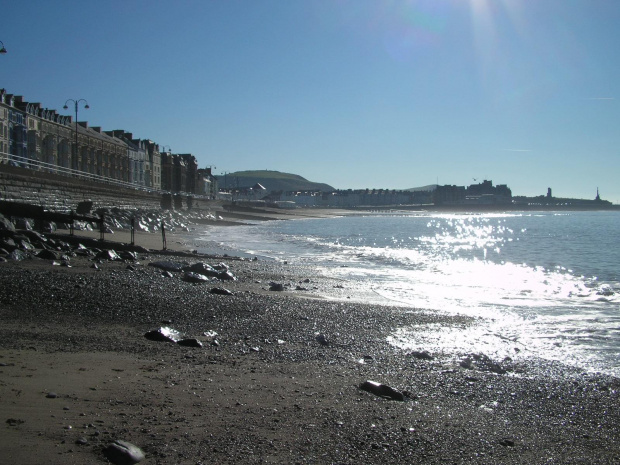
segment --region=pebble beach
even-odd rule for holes
[[[612,377],[580,371],[545,361],[490,360],[483,354],[464,354],[458,361],[435,353],[401,351],[386,341],[398,327],[418,325],[475,326],[476,319],[433,314],[422,309],[393,308],[360,302],[355,283],[341,282],[306,265],[194,254],[191,245],[170,233],[164,253],[159,235],[144,233],[136,242],[142,247],[133,258],[112,259],[76,254],[61,262],[34,257],[0,262],[0,462],[27,464],[70,464],[117,463],[104,452],[115,439],[136,445],[144,454],[143,464],[259,463],[300,464],[396,463],[609,464],[620,462],[618,396],[620,382]],[[192,283],[184,273],[164,270],[158,263],[223,265],[236,280],[211,279]],[[198,343],[194,346],[153,340],[144,335],[164,326]],[[402,394],[402,401],[360,389],[367,380],[377,382]],[[128,241],[121,232],[111,239],[118,244]]]

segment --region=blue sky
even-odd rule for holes
[[[85,98],[91,106],[79,118],[106,130],[123,129],[198,158],[201,167],[214,166],[216,174],[249,169],[269,169],[292,173],[339,188],[410,188],[434,183],[466,185],[486,179],[512,187],[513,194],[538,195],[552,187],[554,195],[593,198],[599,186],[602,197],[620,204],[620,2],[613,0],[218,0],[33,1],[5,2],[0,20],[0,38],[9,52],[0,56],[0,88],[61,112],[66,99]]]

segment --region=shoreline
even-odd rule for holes
[[[333,277],[317,275],[310,266],[194,255],[171,235],[167,241],[179,254],[140,253],[137,261],[101,261],[95,270],[92,258],[71,257],[71,267],[53,266],[50,261],[38,259],[0,263],[0,397],[4,431],[0,438],[0,456],[14,463],[90,464],[107,463],[101,450],[114,439],[128,440],[146,452],[146,463],[171,464],[222,463],[574,463],[616,463],[620,457],[619,380],[544,361],[485,360],[482,354],[463,354],[461,361],[430,353],[430,359],[391,347],[385,340],[397,327],[435,325],[468,327],[475,319],[345,301],[350,282],[340,289]],[[179,272],[169,276],[147,263],[163,260],[228,264],[237,281],[194,284],[183,281]],[[201,349],[145,339],[145,332],[167,325],[203,342]],[[384,399],[359,389],[366,379],[384,383],[407,394],[406,403]],[[286,283],[287,292],[269,291],[270,282]],[[231,289],[232,296],[211,294],[214,287]],[[158,233],[144,234],[157,241]]]

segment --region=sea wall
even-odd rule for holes
[[[94,209],[101,208],[139,209],[154,210],[164,208],[180,210],[189,208],[196,209],[208,209],[214,206],[212,201],[184,196],[173,196],[144,190],[127,188],[44,172],[0,164],[0,200],[25,203],[42,206],[49,210],[67,212],[76,209],[79,202],[92,200]]]

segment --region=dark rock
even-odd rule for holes
[[[515,442],[511,439],[510,439],[505,438],[501,440],[500,439],[499,444],[505,447],[513,447],[515,446]]]
[[[124,260],[130,260],[134,261],[138,259],[138,255],[136,252],[128,251],[121,251],[119,254],[120,258]]]
[[[413,351],[411,354],[414,358],[422,360],[432,360],[433,358],[428,351]]]
[[[58,397],[56,393],[52,392],[50,392],[45,396],[48,398],[53,399]]]
[[[12,251],[16,249],[17,245],[15,241],[12,237],[3,237],[0,241],[0,247],[8,251]]]
[[[93,202],[89,200],[84,200],[86,201],[82,201],[77,204],[76,213],[79,215],[86,215],[90,214],[93,206]]]
[[[46,260],[60,260],[61,253],[59,252],[47,249],[42,250],[36,254],[37,257]]]
[[[489,357],[483,354],[471,354],[470,356],[464,359],[460,362],[460,366],[467,369],[477,369],[481,371],[490,372],[498,374],[505,374],[507,371],[503,366],[489,358]]]
[[[329,342],[327,338],[324,334],[318,334],[317,336],[316,334],[315,340],[320,344],[324,346],[328,346],[329,344]]]
[[[151,262],[147,265],[161,269],[165,271],[176,272],[182,272],[186,264],[181,263],[177,262],[167,261],[158,261],[156,262]]]
[[[57,226],[55,222],[51,221],[43,221],[41,227],[41,228],[44,232],[51,233],[55,232],[57,230]]]
[[[16,244],[19,249],[29,251],[34,249],[34,247],[30,242],[30,240],[26,237],[22,235],[18,236],[16,235],[14,238]]]
[[[360,389],[374,394],[381,397],[393,400],[401,401],[405,400],[403,393],[387,385],[379,383],[372,381],[366,381],[360,385]]]
[[[177,343],[181,338],[181,336],[179,332],[173,329],[166,327],[162,327],[158,329],[150,331],[145,334],[145,337],[150,340],[156,341]]]
[[[194,283],[202,283],[209,282],[209,278],[206,276],[198,273],[190,272],[185,272],[183,278],[184,281]]]
[[[229,271],[221,271],[216,275],[217,279],[224,281],[235,281],[238,279]]]
[[[203,346],[202,342],[194,338],[186,338],[188,339],[183,339],[178,341],[177,344],[183,346],[189,347],[202,348]]]
[[[79,437],[81,438],[76,439],[75,444],[78,445],[87,445],[88,443],[88,442],[87,438],[83,437]]]
[[[46,237],[40,233],[36,231],[32,230],[25,230],[20,232],[22,233],[22,234],[30,239],[30,241],[36,241],[40,242],[45,243],[48,241]]]
[[[18,218],[16,221],[16,225],[15,225],[17,229],[26,230],[32,230],[33,228],[31,223],[28,219],[24,218]]]
[[[282,283],[278,283],[272,282],[270,284],[269,290],[272,291],[276,291],[281,292],[279,291],[284,291],[285,289],[284,285]]]
[[[17,426],[24,423],[25,421],[20,419],[10,418],[6,420],[6,423],[10,426]]]
[[[128,442],[120,440],[117,440],[107,446],[102,452],[109,461],[116,465],[130,465],[138,463],[143,460],[144,460],[145,456],[142,450],[136,446]]]
[[[224,295],[228,296],[232,296],[233,294],[230,290],[223,288],[212,288],[210,291],[211,294]]]
[[[0,230],[14,232],[15,228],[12,222],[1,214],[0,215]]]
[[[14,249],[9,255],[8,258],[11,260],[17,261],[21,261],[28,258],[28,254],[18,249]]]

